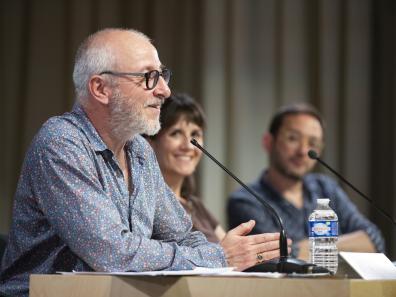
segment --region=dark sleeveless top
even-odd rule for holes
[[[193,230],[200,231],[205,235],[210,242],[218,243],[219,241],[215,234],[215,230],[219,223],[204,205],[200,199],[194,196],[189,196],[186,202],[181,200],[181,203],[184,208],[191,216],[192,221],[193,225]]]

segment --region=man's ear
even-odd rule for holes
[[[97,75],[93,75],[90,79],[88,83],[88,89],[90,94],[93,98],[101,103],[106,105],[109,103],[109,99],[111,95],[111,89],[101,76]]]
[[[264,134],[262,138],[262,146],[265,151],[270,152],[271,152],[274,142],[274,138],[272,134],[268,132]]]

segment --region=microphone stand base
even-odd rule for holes
[[[330,273],[329,269],[310,263],[308,263],[302,260],[293,258],[285,257],[287,258],[274,259],[251,267],[243,272],[274,272],[290,274],[295,273],[301,274],[324,273]]]

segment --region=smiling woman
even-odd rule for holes
[[[191,216],[193,223],[193,228],[204,233],[210,242],[218,242],[223,239],[225,233],[213,215],[208,211],[199,198],[194,195],[194,172],[201,158],[201,151],[199,150],[190,143],[191,138],[196,139],[199,143],[203,143],[203,136],[205,125],[205,118],[201,107],[190,96],[183,94],[177,94],[167,98],[161,109],[160,121],[161,123],[161,129],[156,136],[147,137],[156,154],[162,173],[167,184],[171,188],[182,205]]]

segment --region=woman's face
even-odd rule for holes
[[[202,152],[190,143],[190,139],[195,138],[201,145],[203,142],[203,130],[196,124],[192,122],[187,122],[182,116],[174,125],[163,131],[162,130],[155,140],[151,142],[153,148],[156,154],[162,172],[165,177],[170,176],[183,178],[191,175],[194,171],[201,158]]]

